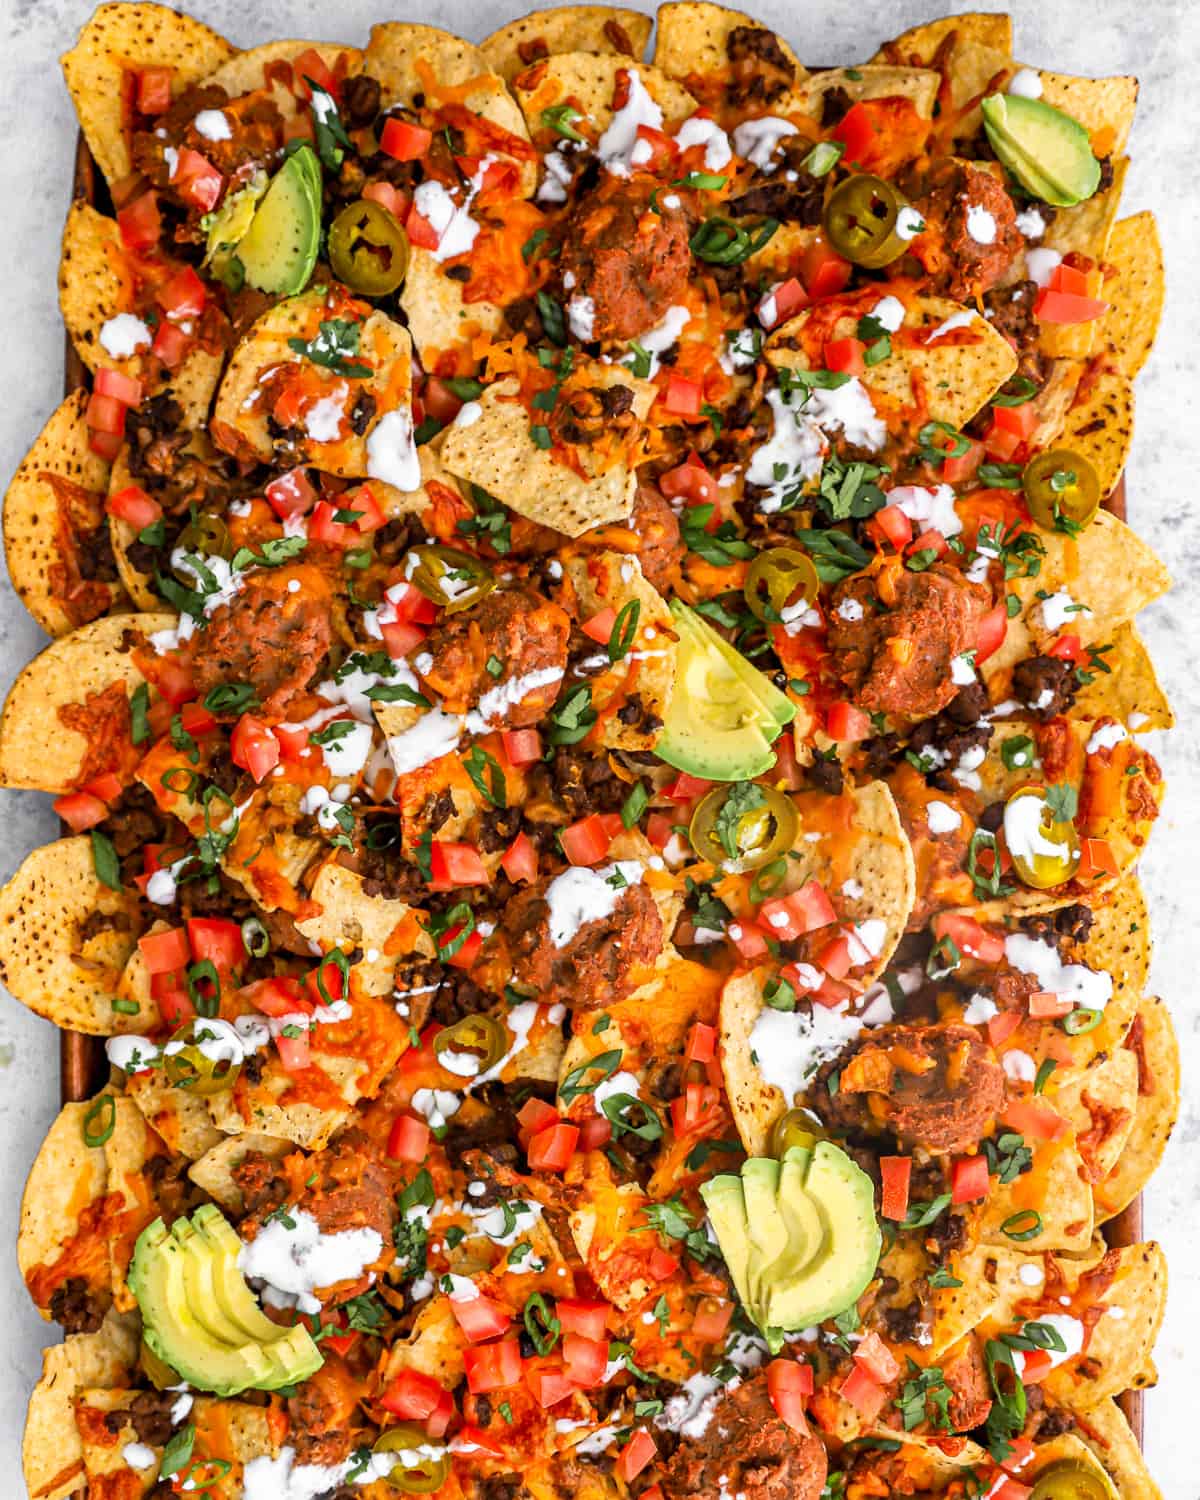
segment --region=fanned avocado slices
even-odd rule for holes
[[[1091,148],[1087,131],[1077,120],[1043,101],[1018,95],[994,94],[981,101],[987,137],[999,160],[1009,169],[1025,189],[1044,202],[1060,207],[1071,207],[1094,195],[1100,183],[1101,167]]]

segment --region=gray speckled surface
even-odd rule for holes
[[[1169,562],[1179,583],[1169,599],[1149,610],[1142,624],[1182,725],[1158,747],[1172,787],[1143,868],[1153,911],[1156,946],[1153,983],[1172,1005],[1191,1085],[1165,1162],[1146,1197],[1147,1231],[1165,1243],[1171,1266],[1171,1300],[1156,1356],[1161,1384],[1148,1398],[1147,1447],[1152,1467],[1168,1500],[1200,1500],[1200,1479],[1192,1450],[1200,1368],[1195,1331],[1200,1318],[1200,1008],[1196,1001],[1196,913],[1200,906],[1200,863],[1194,827],[1200,812],[1200,748],[1190,743],[1200,699],[1193,655],[1198,634],[1192,617],[1200,571],[1200,503],[1193,484],[1200,417],[1197,331],[1200,327],[1200,197],[1195,190],[1195,62],[1200,56],[1200,5],[1185,0],[1011,0],[1020,57],[1067,73],[1137,73],[1142,87],[1124,211],[1154,208],[1165,240],[1169,281],[1167,313],[1156,350],[1139,383],[1137,436],[1129,474],[1130,516]],[[55,62],[91,9],[89,0],[0,0],[0,137],[3,173],[6,394],[0,413],[0,475],[7,479],[61,394],[61,331],[55,293],[57,239],[68,199],[75,119]],[[22,1179],[56,1107],[58,1047],[53,1030],[6,999],[0,1005],[0,1305],[7,1310],[0,1379],[0,1495],[21,1493],[19,1450],[24,1407],[45,1338],[56,1336],[30,1309],[11,1255]],[[431,0],[410,12],[370,0],[193,0],[190,9],[242,46],[285,35],[363,41],[372,20],[410,17],[480,36],[522,7],[517,0]],[[955,6],[919,0],[844,0],[804,10],[783,0],[760,0],[749,8],[787,37],[809,63],[867,58],[879,42],[921,19],[952,13]],[[1,792],[0,875],[7,876],[28,849],[56,833],[48,798]],[[45,641],[5,583],[0,584],[0,690]]]

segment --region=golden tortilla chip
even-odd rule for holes
[[[507,83],[541,56],[563,52],[613,53],[635,60],[642,60],[653,24],[652,18],[637,11],[616,6],[587,4],[555,7],[536,11],[508,23],[492,33],[479,44],[479,50],[486,64]],[[659,32],[661,38],[662,15],[660,11]]]
[[[39,1266],[52,1266],[58,1261],[67,1242],[78,1232],[81,1212],[105,1194],[108,1178],[104,1145],[89,1146],[85,1138],[85,1119],[94,1133],[100,1133],[101,1122],[94,1114],[92,1101],[63,1105],[39,1149],[24,1186],[17,1239],[17,1264],[24,1279]],[[49,1307],[38,1308],[48,1319]]]
[[[931,65],[948,37],[954,36],[953,56],[964,43],[974,43],[1011,56],[1012,38],[1012,18],[1004,13],[969,13],[950,16],[913,27],[883,45],[871,60],[875,63],[919,63],[926,66]]]
[[[419,1310],[414,1320],[411,1333],[406,1338],[394,1341],[389,1348],[385,1368],[385,1378],[390,1381],[403,1370],[415,1370],[451,1388],[462,1380],[464,1374],[463,1341],[448,1297],[436,1296]]]
[[[1032,577],[1013,577],[1007,587],[1020,603],[1020,613],[1009,619],[1005,639],[981,669],[990,687],[999,673],[1043,649],[1065,631],[1078,636],[1084,646],[1109,642],[1115,630],[1168,590],[1172,582],[1165,565],[1133,529],[1103,509],[1078,539],[1031,526],[1045,550],[1038,573]],[[1065,624],[1048,628],[1044,622],[1043,598],[1066,592],[1073,607]],[[1079,450],[1086,437],[1066,433],[1061,444]]]
[[[1041,81],[1043,101],[1071,116],[1088,131],[1094,153],[1099,157],[1119,156],[1126,148],[1136,109],[1138,94],[1138,80],[1130,75],[1093,79],[1036,70]]]
[[[77,1412],[84,1467],[88,1480],[88,1493],[120,1495],[122,1500],[134,1500],[148,1493],[157,1481],[164,1445],[145,1445],[152,1453],[152,1462],[144,1468],[136,1469],[127,1463],[125,1453],[126,1447],[139,1441],[138,1434],[127,1411],[132,1393],[128,1390],[87,1388],[79,1393]],[[119,1423],[112,1413],[125,1413],[125,1420]]]
[[[626,519],[632,508],[637,482],[635,470],[622,458],[602,471],[584,448],[580,452],[583,475],[555,459],[551,452],[539,448],[531,436],[531,418],[522,402],[512,399],[518,388],[516,380],[506,377],[488,385],[479,399],[482,414],[470,426],[450,426],[440,448],[440,462],[453,474],[487,492],[521,515],[573,537],[595,526]],[[618,384],[634,390],[632,412],[643,423],[656,394],[656,387],[631,375],[625,368],[577,357],[573,371],[590,386],[607,387]]]
[[[64,1029],[105,1036],[137,1031],[145,1025],[145,1017],[126,1015],[112,1008],[121,972],[134,948],[138,933],[137,892],[109,890],[95,876],[90,837],[83,835],[45,844],[31,853],[0,892],[0,979],[17,1000]]]
[[[397,440],[387,446],[406,450],[411,447],[412,346],[407,331],[384,313],[355,302],[360,314],[357,351],[348,363],[371,366],[370,376],[352,378],[338,375],[328,367],[309,362],[327,392],[321,401],[334,403],[344,415],[364,393],[375,398],[375,415],[365,432],[325,442],[309,434],[284,456],[287,463],[299,461],[345,477],[365,477],[374,464],[369,457],[373,437],[383,423],[399,424]],[[212,427],[215,442],[232,453],[245,446],[264,462],[276,462],[276,444],[269,429],[267,408],[253,404],[264,372],[273,367],[307,359],[290,346],[293,339],[307,344],[316,339],[328,315],[326,289],[321,287],[280,302],[261,315],[235,348],[218,391]]]
[[[238,53],[203,79],[204,85],[222,87],[232,101],[252,92],[265,91],[286,123],[307,111],[307,102],[289,87],[279,64],[291,64],[303,51],[314,50],[335,77],[347,77],[362,71],[363,54],[361,49],[340,43],[291,39],[272,42]],[[265,76],[266,69],[273,64],[273,75],[269,85]]]
[[[513,80],[512,87],[531,136],[546,135],[548,127],[543,124],[542,111],[568,101],[584,114],[583,130],[598,138],[611,123],[619,73],[635,71],[646,91],[662,111],[665,128],[670,128],[695,112],[696,100],[678,83],[654,65],[633,64],[629,58],[581,51],[557,54],[531,66]]]
[[[76,555],[81,539],[87,547],[89,534],[108,524],[102,500],[108,489],[109,464],[90,449],[85,415],[89,393],[81,389],[67,398],[52,415],[20,465],[5,495],[3,521],[4,544],[10,579],[20,599],[38,624],[53,636],[63,636],[80,625],[128,604],[120,585],[81,578]]]
[[[189,1168],[189,1178],[232,1216],[239,1218],[246,1212],[243,1193],[233,1176],[233,1169],[251,1152],[260,1153],[277,1162],[295,1150],[293,1141],[252,1131],[247,1131],[238,1135],[222,1136]]]
[[[137,1318],[110,1311],[100,1329],[93,1333],[69,1335],[63,1342],[45,1349],[42,1358],[42,1374],[30,1397],[22,1445],[22,1467],[30,1500],[61,1500],[80,1489],[84,1479],[82,1444],[74,1416],[75,1399],[84,1388],[117,1386],[127,1378],[137,1359],[139,1327]]]
[[[120,1216],[120,1232],[109,1239],[108,1246],[114,1305],[121,1311],[131,1311],[138,1305],[125,1279],[137,1236],[156,1216],[158,1212],[146,1167],[152,1159],[163,1154],[163,1143],[146,1119],[134,1099],[124,1094],[114,1094],[115,1113],[113,1129],[103,1147],[107,1166],[107,1193],[116,1198],[115,1210]]]
[[[481,335],[498,336],[504,327],[503,311],[497,304],[484,300],[466,302],[463,283],[445,275],[441,264],[430,250],[415,245],[410,251],[410,261],[400,297],[413,343],[425,367],[435,369],[438,354]]]
[[[1135,626],[1129,623],[1117,627],[1108,641],[1099,644],[1096,658],[1107,670],[1095,671],[1091,681],[1078,690],[1071,715],[1085,719],[1095,719],[1110,715],[1125,724],[1135,733],[1171,728],[1176,720],[1148,651]]]
[[[132,166],[126,132],[123,84],[126,72],[162,66],[171,70],[171,93],[176,96],[236,53],[236,48],[203,23],[164,5],[145,3],[109,3],[98,6],[81,30],[75,46],[59,59],[90,150],[111,186],[129,174]]]
[[[1116,1486],[1122,1500],[1162,1500],[1162,1493],[1149,1473],[1141,1448],[1121,1410],[1113,1400],[1105,1400],[1090,1408],[1084,1417],[1077,1418],[1076,1428],[1082,1440],[1097,1457]]]
[[[676,638],[671,613],[664,599],[644,577],[638,558],[615,551],[603,551],[570,557],[564,566],[576,595],[580,622],[610,607],[618,612],[613,634],[626,646],[625,655],[588,680],[592,683],[592,706],[603,719],[599,743],[611,749],[652,750],[668,707],[675,676]],[[636,698],[645,712],[634,724],[624,724],[610,708]],[[606,648],[599,646],[596,653],[603,660]]]
[[[320,912],[297,922],[296,929],[326,952],[338,947],[348,952],[359,949],[364,957],[354,965],[355,974],[366,993],[383,996],[393,993],[396,957],[409,951],[407,942],[399,949],[393,940],[402,934],[397,930],[412,925],[412,910],[406,903],[364,893],[362,878],[331,859],[322,865],[308,894],[307,910],[319,906]]]
[[[854,101],[898,97],[910,100],[919,116],[932,120],[941,76],[929,69],[871,63],[851,68],[829,68],[809,75],[795,88],[772,106],[772,111],[788,117],[800,114],[819,121],[822,115],[824,99],[833,90],[843,91]]]
[[[1098,1054],[1082,1072],[1067,1078],[1055,1090],[1053,1074],[1045,1092],[1046,1099],[1072,1126],[1081,1158],[1090,1182],[1095,1185],[1110,1174],[1130,1135],[1138,1099],[1138,1063],[1136,1055],[1125,1046],[1109,1054]]]
[[[1144,997],[1124,1045],[1138,1064],[1139,1090],[1136,1097],[1132,1125],[1118,1159],[1109,1174],[1095,1188],[1097,1220],[1102,1222],[1119,1214],[1136,1198],[1160,1163],[1180,1109],[1180,1066],[1179,1049],[1168,1008],[1159,997]]]
[[[1091,1189],[1085,1175],[1083,1159],[1072,1130],[1055,1141],[1034,1143],[1034,1166],[1030,1172],[1020,1175],[1011,1183],[994,1185],[984,1205],[980,1226],[980,1242],[986,1246],[1011,1247],[1012,1240],[1002,1227],[1016,1215],[1036,1212],[1041,1216],[1041,1226],[1034,1242],[1039,1251],[1084,1252],[1090,1244],[1094,1228],[1094,1207]],[[1028,1228],[1028,1222],[1021,1221],[1020,1228]]]
[[[188,1090],[172,1086],[159,1068],[131,1074],[126,1081],[126,1092],[135,1103],[149,1125],[162,1140],[171,1154],[196,1161],[224,1139],[213,1125],[203,1097]]]
[[[1109,186],[1073,208],[1059,209],[1043,235],[1036,243],[1037,247],[1051,249],[1063,256],[1077,254],[1089,257],[1098,269],[1107,262],[1109,242],[1118,211],[1129,164],[1128,158],[1122,157],[1113,163],[1113,180]],[[1050,357],[1086,358],[1091,351],[1098,331],[1103,327],[1100,319],[1073,324],[1041,324],[1037,348]],[[1095,294],[1103,295],[1098,285]]]
[[[51,643],[22,670],[9,692],[0,717],[0,785],[62,794],[77,786],[89,752],[89,740],[63,720],[60,710],[78,709],[84,714],[89,698],[96,699],[106,690],[120,684],[126,697],[144,680],[124,642],[127,631],[147,636],[176,624],[176,616],[168,613],[119,615],[98,619]],[[120,728],[119,720],[107,713],[97,732],[111,737]]]
[[[1097,324],[1096,346],[1109,352],[1119,372],[1131,380],[1140,372],[1150,353],[1161,319],[1165,296],[1165,276],[1162,249],[1154,213],[1144,211],[1114,224],[1105,255],[1105,275],[1101,295],[1111,308]]]
[[[727,45],[731,33],[739,28],[766,29],[757,19],[737,10],[703,0],[670,0],[658,8],[653,65],[663,73],[682,82],[689,78],[704,79],[707,75],[724,73],[730,66]],[[797,80],[805,78],[808,73],[785,40],[773,33],[784,54],[795,67]]]
[[[895,415],[924,401],[928,418],[959,428],[982,407],[1016,370],[1016,357],[1008,341],[983,318],[949,299],[921,295],[908,300],[903,327],[920,335],[921,343],[894,344],[892,355],[868,369],[861,379],[881,416]],[[805,333],[815,313],[807,308],[771,334],[766,345],[766,358],[776,367],[790,369],[815,368],[804,349]],[[860,313],[858,309],[847,312],[832,325],[822,321],[823,339],[855,336]],[[940,337],[933,337],[949,319],[967,318],[966,327],[955,326]],[[819,312],[823,320],[829,315],[824,305]]]
[[[1102,900],[1089,901],[1094,915],[1092,927],[1086,942],[1074,946],[1070,961],[1081,962],[1093,970],[1111,973],[1113,980],[1113,994],[1096,1029],[1071,1038],[1071,1050],[1077,1067],[1083,1067],[1092,1057],[1119,1047],[1136,1013],[1148,978],[1152,946],[1148,912],[1141,884],[1135,875],[1125,875]]]

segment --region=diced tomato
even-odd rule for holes
[[[885,1388],[877,1383],[862,1367],[856,1364],[854,1368],[841,1384],[840,1395],[855,1408],[866,1421],[873,1421],[888,1400],[888,1394]]]
[[[1036,992],[1029,997],[1028,1012],[1032,1019],[1056,1019],[1070,1013],[1076,1006],[1071,998],[1050,992]]]
[[[428,375],[425,380],[422,389],[422,400],[426,416],[444,424],[453,421],[464,404],[462,398],[455,394],[446,381],[434,375]]]
[[[1039,419],[1036,405],[1028,402],[1014,407],[997,406],[992,409],[992,425],[994,430],[1003,431],[1017,435],[1023,440],[1029,437],[1037,425]]]
[[[389,117],[385,122],[380,137],[380,150],[400,161],[413,161],[422,158],[432,145],[432,130],[395,117]]]
[[[155,291],[155,299],[169,317],[177,320],[198,317],[204,310],[207,299],[207,291],[203,282],[192,267],[186,265]]]
[[[1085,296],[1091,291],[1088,273],[1063,261],[1051,273],[1048,285],[1054,290]]]
[[[477,847],[471,843],[433,840],[431,844],[430,865],[432,876],[431,887],[445,889],[457,886],[466,886],[486,883],[488,876]]]
[[[876,132],[870,112],[863,108],[862,103],[856,103],[847,112],[832,133],[834,140],[843,144],[845,148],[843,160],[846,165],[859,165],[868,157],[875,143]]]
[[[568,1373],[557,1365],[530,1364],[525,1367],[525,1380],[538,1404],[544,1409],[549,1409],[573,1395],[576,1389]]]
[[[807,933],[829,925],[836,921],[836,914],[826,892],[819,882],[810,880],[798,890],[786,896],[772,898],[763,903],[759,910],[758,923],[763,930],[777,940],[791,941]]]
[[[310,96],[309,83],[329,94],[337,103],[341,99],[341,86],[336,75],[328,66],[315,48],[306,48],[294,59],[293,68],[296,81],[296,92],[306,101]]]
[[[319,499],[314,508],[307,530],[308,540],[328,546],[344,548],[354,544],[355,534],[351,525],[334,519],[341,506]]]
[[[1116,857],[1108,839],[1084,837],[1081,841],[1081,859],[1078,874],[1079,879],[1090,879],[1103,874],[1118,875],[1120,872]]]
[[[122,242],[126,248],[135,251],[149,249],[158,243],[161,232],[161,222],[156,193],[151,189],[118,210],[117,221]]]
[[[156,658],[153,668],[153,684],[161,695],[172,707],[176,707],[196,697],[196,689],[189,669],[185,664],[170,656]]]
[[[1073,663],[1078,663],[1084,654],[1081,639],[1077,634],[1068,633],[1061,636],[1046,648],[1046,654]]]
[[[611,1140],[613,1132],[611,1123],[604,1115],[593,1115],[582,1121],[579,1148],[584,1151],[599,1149]]]
[[[645,831],[647,839],[656,850],[662,851],[670,841],[674,832],[674,820],[662,812],[651,812],[646,822]]]
[[[1005,1123],[1028,1139],[1041,1140],[1055,1140],[1068,1129],[1068,1122],[1049,1105],[1035,1099],[1011,1100],[1006,1104],[1002,1117]]]
[[[168,369],[175,369],[180,365],[193,344],[192,337],[174,323],[164,320],[159,323],[151,348],[152,352]]]
[[[719,1104],[720,1092],[715,1088],[697,1083],[687,1083],[682,1095],[672,1100],[670,1106],[672,1125],[676,1136],[681,1136],[706,1123]]]
[[[85,831],[104,820],[108,814],[108,808],[102,799],[83,791],[78,791],[57,798],[52,805],[57,815],[77,833]]]
[[[734,1312],[734,1302],[706,1296],[699,1304],[693,1318],[692,1332],[695,1337],[707,1340],[715,1340],[724,1337]]]
[[[1005,951],[1003,934],[989,932],[972,918],[955,913],[943,912],[934,917],[932,925],[935,938],[940,939],[947,937],[954,943],[960,953],[972,956],[987,964],[995,964],[1003,959]]]
[[[88,446],[90,450],[106,461],[112,463],[120,452],[124,442],[123,435],[90,430],[88,436]]]
[[[146,969],[151,975],[184,969],[192,959],[186,931],[182,926],[155,933],[144,934],[137,943]]]
[[[1011,1450],[1007,1458],[1001,1460],[1001,1467],[1011,1474],[1019,1473],[1033,1458],[1036,1452],[1035,1444],[1028,1438],[1022,1435],[1007,1439]]]
[[[530,1169],[537,1171],[563,1171],[569,1163],[578,1143],[580,1132],[577,1126],[560,1122],[538,1132],[531,1137],[527,1153]]]
[[[500,864],[506,875],[513,883],[536,880],[538,871],[538,851],[531,839],[522,831],[518,834],[501,859]]]
[[[678,1271],[680,1263],[679,1257],[670,1254],[657,1246],[651,1249],[647,1262],[648,1273],[654,1281],[663,1281],[668,1279]]]
[[[471,1343],[481,1343],[505,1333],[512,1324],[512,1316],[503,1305],[491,1298],[481,1294],[472,1298],[462,1299],[451,1297],[450,1301],[452,1313],[461,1330]]]
[[[310,1035],[309,1030],[305,1029],[296,1036],[281,1034],[274,1039],[282,1067],[289,1073],[303,1072],[311,1066]]]
[[[537,1098],[529,1098],[517,1113],[516,1117],[522,1131],[528,1135],[533,1135],[556,1124],[559,1119],[557,1112],[551,1105]]]
[[[1108,311],[1110,305],[1101,300],[1068,292],[1060,291],[1048,287],[1040,290],[1034,304],[1034,315],[1042,322],[1063,325],[1071,325],[1093,321]]]
[[[897,505],[890,505],[876,512],[872,519],[872,524],[878,528],[888,542],[898,551],[904,551],[912,537],[912,521]]]
[[[684,1055],[686,1064],[693,1062],[706,1063],[715,1056],[717,1033],[715,1027],[703,1022],[695,1022],[691,1029]]]
[[[826,731],[832,740],[841,743],[859,742],[869,737],[873,731],[868,715],[847,701],[841,700],[830,705],[826,715]]]
[[[652,1462],[657,1452],[656,1443],[650,1433],[644,1428],[638,1428],[633,1433],[621,1451],[614,1466],[616,1474],[627,1484]]]
[[[375,492],[370,485],[365,483],[342,496],[343,508],[360,512],[354,524],[355,529],[362,534],[369,534],[380,529],[387,524],[388,518]]]
[[[851,277],[852,265],[836,253],[822,234],[818,235],[804,252],[801,263],[801,276],[810,298],[815,301],[835,295],[844,289]]]
[[[758,306],[759,320],[767,327],[767,320],[764,316],[764,305],[770,300],[773,306],[773,316],[770,320],[769,326],[777,328],[809,304],[809,295],[801,281],[795,277],[790,277],[775,287],[769,297],[761,300]]]
[[[612,835],[599,814],[594,813],[562,830],[560,841],[564,853],[571,864],[579,866],[594,866],[607,854],[612,842]]]
[[[309,511],[317,500],[317,492],[308,477],[307,470],[301,465],[275,478],[266,485],[264,493],[269,504],[280,518]]]
[[[170,108],[172,69],[168,67],[151,67],[140,70],[137,75],[137,85],[136,100],[138,113],[147,116],[163,115]]]
[[[853,336],[825,342],[824,348],[824,363],[827,370],[857,376],[864,374],[866,368],[864,358],[866,344]]]
[[[113,772],[106,772],[92,779],[83,785],[80,790],[99,798],[106,803],[112,803],[122,792],[122,783],[119,777]]]
[[[976,648],[976,665],[982,664],[998,649],[1005,639],[1008,622],[1006,602],[1002,601],[983,616],[979,623]]]
[[[659,479],[659,488],[668,499],[682,498],[687,504],[715,504],[719,495],[717,481],[694,454],[680,465],[665,472]],[[687,778],[695,781],[699,778]]]
[[[396,1117],[391,1126],[386,1148],[387,1154],[391,1159],[418,1163],[424,1162],[428,1153],[431,1130],[427,1122],[402,1113]]]
[[[745,959],[752,960],[761,956],[768,951],[766,941],[762,931],[747,921],[732,921],[726,929],[727,935],[740,955]]]
[[[404,657],[424,641],[426,632],[408,621],[396,620],[386,622],[380,621],[379,626],[387,651],[394,661]]]
[[[674,164],[679,154],[679,148],[672,138],[656,128],[640,123],[637,127],[637,142],[633,150],[632,159],[639,170],[657,173]]]
[[[312,1008],[345,998],[345,976],[339,964],[333,960],[333,954],[326,954],[316,967],[304,976],[303,985],[309,1004]]]
[[[381,1404],[390,1412],[403,1419],[424,1422],[437,1408],[445,1392],[440,1383],[422,1372],[410,1368],[404,1370],[388,1384],[380,1398]]]
[[[89,399],[86,412],[87,426],[94,432],[120,437],[124,434],[127,408],[124,403],[111,396],[106,396],[95,392]]]
[[[465,940],[450,957],[443,957],[443,961],[464,971],[471,969],[482,948],[484,938],[476,928],[468,934]],[[461,924],[443,934],[439,939],[439,950],[448,949],[458,938],[462,930]]]
[[[616,611],[612,606],[608,606],[581,623],[580,629],[593,640],[606,645],[611,638],[616,619]]]
[[[998,1482],[993,1484],[984,1494],[983,1500],[1027,1500],[1034,1493],[1033,1488],[1020,1483],[1011,1477],[999,1475]]]
[[[788,729],[779,735],[774,745],[775,763],[771,770],[772,782],[778,789],[799,790],[804,786],[804,777],[796,758],[794,734]]]
[[[197,1012],[187,989],[182,970],[151,975],[150,984],[151,995],[157,1005],[164,1023],[173,1028],[193,1018]]]
[[[944,482],[953,485],[961,483],[972,476],[977,470],[983,459],[985,451],[984,446],[981,442],[972,440],[965,453],[957,456],[947,457],[942,464],[941,474]]]
[[[467,1424],[460,1429],[455,1440],[456,1452],[469,1453],[473,1450],[477,1450],[497,1458],[503,1457],[503,1451],[490,1434],[475,1425]]]
[[[794,1431],[806,1436],[809,1430],[805,1412],[805,1398],[813,1393],[814,1380],[812,1367],[789,1358],[780,1358],[772,1361],[767,1368],[767,1383],[770,1400],[781,1420]]]
[[[703,389],[700,383],[671,371],[669,376],[663,401],[664,409],[669,413],[687,418],[699,417],[703,398]]]
[[[436,249],[441,241],[436,228],[413,206],[409,209],[405,225],[406,231],[411,244],[419,248]]]
[[[932,550],[939,558],[945,556],[949,549],[945,536],[939,531],[935,529],[930,529],[921,533],[911,544],[909,548],[909,555]]]
[[[340,1356],[345,1357],[355,1345],[360,1336],[358,1330],[349,1330],[345,1333],[336,1335],[326,1335],[322,1341],[322,1348],[331,1350]]]
[[[139,532],[162,517],[161,506],[138,485],[129,485],[108,496],[106,506],[109,514],[125,521]]]
[[[504,1337],[492,1343],[466,1348],[463,1352],[468,1389],[475,1395],[513,1386],[520,1382],[522,1370],[519,1340],[515,1337]]]
[[[880,1157],[880,1166],[882,1186],[882,1197],[881,1212],[883,1217],[896,1221],[903,1220],[907,1212],[909,1197],[912,1166],[912,1158],[905,1156]]]
[[[556,1311],[564,1334],[577,1334],[590,1341],[606,1340],[606,1326],[610,1308],[607,1302],[578,1299],[559,1299],[556,1304]]]
[[[543,756],[539,731],[530,728],[502,732],[502,741],[505,757],[511,766],[520,767],[536,763]]]
[[[987,1197],[989,1189],[988,1165],[986,1156],[979,1154],[955,1159],[951,1169],[951,1190],[952,1202],[957,1205],[981,1200]]]
[[[210,960],[219,972],[224,973],[243,965],[247,957],[240,924],[224,918],[187,918],[186,923],[187,934],[193,957],[196,961]]]
[[[403,224],[409,210],[410,200],[408,196],[384,180],[366,185],[362,193],[363,198],[377,202]]]
[[[223,180],[221,173],[200,153],[186,147],[179,150],[177,164],[171,178],[171,184],[182,199],[202,212],[207,213],[215,207],[221,195]]]
[[[1012,1034],[1019,1027],[1021,1020],[1021,1014],[1016,1011],[1002,1011],[988,1020],[987,1027],[989,1041],[993,1047],[1000,1047]]]
[[[141,381],[110,367],[102,367],[96,371],[94,379],[94,390],[97,395],[113,398],[127,407],[137,407],[142,399],[142,385]]]
[[[279,742],[266,722],[248,713],[242,715],[234,729],[231,739],[230,754],[234,764],[250,772],[256,783],[260,783],[269,772],[278,764],[280,752]]]
[[[706,793],[714,785],[712,781],[697,777],[685,772],[679,772],[665,788],[665,795],[671,800],[677,802],[690,802]]]
[[[404,579],[388,585],[387,599],[393,613],[398,620],[421,625],[430,624],[437,620],[438,606],[414,585]]]
[[[854,1348],[853,1355],[855,1363],[867,1372],[874,1380],[885,1385],[896,1379],[900,1373],[901,1367],[892,1352],[882,1340],[876,1332],[872,1331],[863,1336]]]
[[[289,1014],[311,1012],[312,1006],[301,997],[299,981],[291,977],[272,977],[252,982],[238,990],[239,998],[244,998],[263,1014],[276,1018]]]
[[[844,978],[854,963],[849,935],[843,932],[831,942],[823,947],[817,958],[817,962],[824,971],[835,978]]]
[[[584,1388],[601,1384],[608,1361],[608,1338],[603,1334],[595,1338],[575,1332],[568,1332],[563,1335],[562,1348],[567,1374],[576,1385]]]
[[[1023,439],[1016,433],[993,425],[984,435],[983,442],[986,453],[991,457],[1003,462],[1009,461],[1021,446]]]

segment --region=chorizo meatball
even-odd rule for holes
[[[940,162],[927,179],[924,193],[915,202],[928,227],[918,252],[932,276],[935,289],[958,301],[969,302],[998,283],[1023,247],[1023,239],[1016,226],[1014,205],[1002,182],[989,172],[956,159]]]
[[[670,504],[655,485],[644,480],[639,482],[628,527],[639,537],[638,557],[645,579],[662,593],[669,589],[675,571],[687,551],[682,541],[679,523]]]

